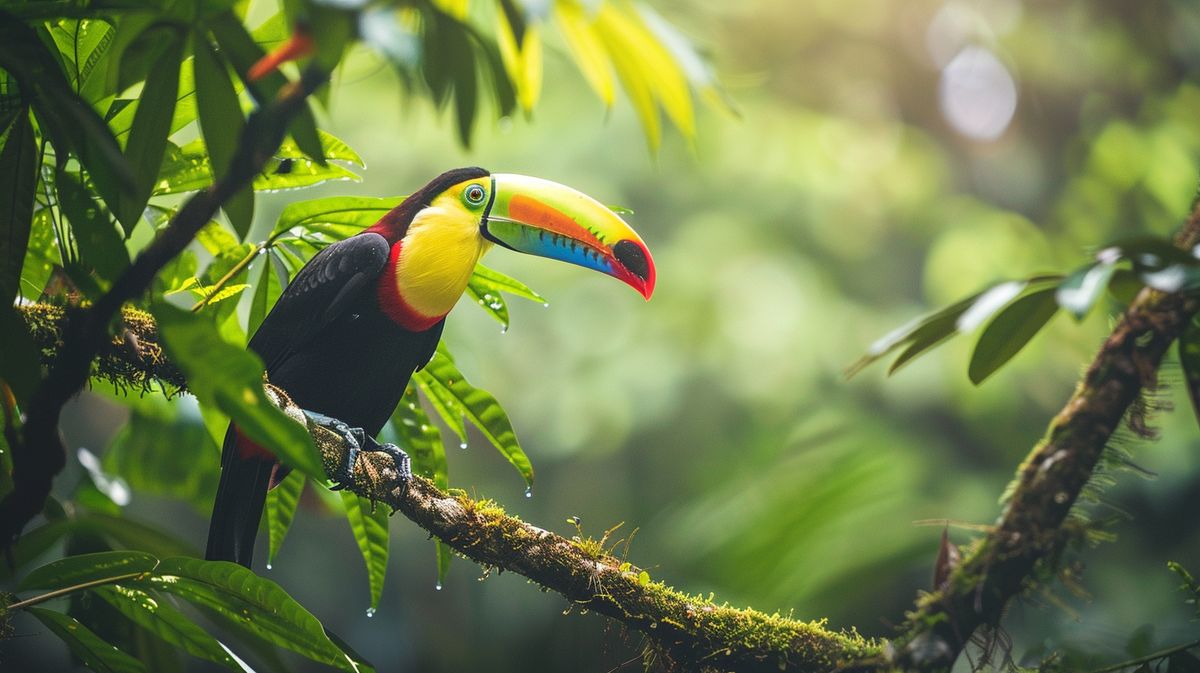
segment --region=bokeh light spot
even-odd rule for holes
[[[960,133],[975,140],[993,140],[1002,135],[1013,119],[1017,102],[1016,84],[1007,68],[990,50],[977,46],[968,46],[960,51],[942,70],[939,86],[939,102],[942,112],[948,123]]]

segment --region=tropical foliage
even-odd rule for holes
[[[6,430],[11,432],[42,378],[36,353],[12,301],[89,302],[102,296],[179,213],[182,198],[228,176],[250,112],[288,86],[287,74],[275,71],[256,81],[246,72],[294,29],[310,32],[316,46],[312,66],[332,71],[356,41],[378,52],[404,81],[409,96],[451,109],[460,142],[468,146],[479,118],[533,113],[542,89],[543,39],[555,31],[605,107],[617,104],[618,82],[639,114],[651,149],[660,145],[662,112],[687,139],[695,135],[694,97],[722,103],[710,70],[673,27],[647,6],[624,2],[581,3],[571,0],[526,6],[513,0],[374,3],[116,2],[23,2],[0,5],[0,210],[5,234],[0,237],[0,327]],[[275,663],[277,646],[338,669],[361,670],[367,665],[274,583],[236,566],[198,561],[189,545],[121,517],[127,487],[170,495],[206,509],[216,477],[216,450],[229,418],[297,470],[268,499],[269,556],[274,562],[307,482],[322,490],[330,485],[308,435],[267,402],[261,385],[262,365],[244,346],[291,278],[316,251],[373,223],[402,199],[340,197],[293,201],[261,235],[255,236],[256,194],[306,188],[332,181],[358,180],[364,162],[352,148],[318,127],[313,110],[304,109],[254,182],[222,203],[222,217],[205,225],[192,245],[158,274],[152,291],[135,302],[155,315],[169,358],[184,372],[204,423],[189,422],[162,398],[107,391],[132,411],[131,420],[100,463],[88,453],[89,476],[69,500],[50,502],[44,518],[21,537],[9,573],[24,574],[19,593],[41,592],[10,605],[34,615],[92,670],[152,670],[183,653],[241,670],[244,656]],[[409,449],[417,472],[449,486],[442,432],[425,411],[426,404],[464,447],[470,425],[501,453],[531,490],[535,474],[506,413],[493,396],[469,383],[445,347],[416,378],[384,434]],[[380,599],[388,558],[388,516],[375,504],[346,493],[325,500],[344,512],[367,566],[372,612]],[[504,293],[542,303],[544,298],[515,279],[481,266],[470,281],[468,296],[506,329],[510,320]],[[174,604],[189,603],[230,636],[227,644],[194,625]],[[69,556],[29,572],[28,564],[64,539]],[[10,454],[0,445],[0,497],[12,489]],[[34,606],[64,596],[71,598],[65,613]],[[437,544],[439,582],[449,565],[450,551]],[[187,459],[161,449],[174,432]]]

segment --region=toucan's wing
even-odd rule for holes
[[[372,290],[388,259],[390,247],[385,238],[375,233],[363,233],[336,243],[322,250],[307,263],[288,286],[249,342],[250,349],[260,354],[269,373],[313,338],[340,315],[365,292]]]

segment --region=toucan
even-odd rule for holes
[[[249,348],[263,360],[269,382],[281,388],[313,419],[368,449],[391,453],[399,472],[408,477],[408,458],[400,448],[373,440],[397,406],[413,373],[429,362],[436,348],[447,316],[465,290],[479,259],[494,246],[571,263],[614,276],[649,299],[655,287],[655,268],[650,253],[638,234],[614,211],[579,191],[544,179],[511,174],[495,174],[471,166],[442,173],[360,233],[322,249],[298,272],[249,341]],[[212,514],[206,555],[208,559],[233,561],[249,567],[267,491],[287,473],[270,452],[247,438],[231,423],[223,442],[221,475]]]

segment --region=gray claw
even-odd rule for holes
[[[359,452],[363,450],[364,440],[364,431],[360,428],[352,428],[342,421],[338,419],[314,412],[304,410],[305,415],[312,423],[325,428],[339,435],[345,443],[347,448],[346,454],[334,473],[330,475],[337,483],[333,490],[340,490],[354,483],[353,471]]]

